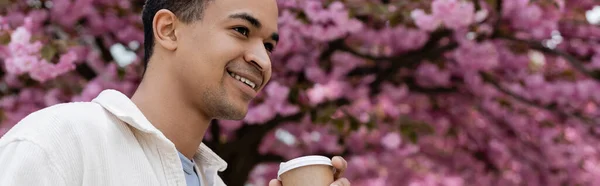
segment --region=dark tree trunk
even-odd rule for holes
[[[285,121],[301,119],[302,114],[292,115],[294,116],[282,117],[278,117],[265,124],[259,125],[245,125],[236,132],[236,138],[226,143],[220,143],[219,140],[220,129],[217,122],[212,124],[210,131],[213,137],[213,140],[204,143],[216,152],[216,153],[228,163],[228,168],[220,174],[221,177],[228,186],[242,186],[247,182],[249,174],[256,165],[263,162],[278,162],[283,161],[282,157],[270,155],[262,155],[258,152],[258,148],[263,139],[266,134],[277,126]]]

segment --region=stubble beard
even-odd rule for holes
[[[211,91],[209,90],[203,91],[202,95],[205,103],[206,103],[206,112],[213,116],[211,118],[226,120],[240,120],[244,119],[246,115],[245,111],[236,107],[228,98],[227,93],[223,88],[218,91]]]

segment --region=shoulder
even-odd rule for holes
[[[10,129],[0,140],[0,147],[7,143],[18,140],[24,140],[48,143],[60,139],[70,138],[74,140],[80,136],[93,131],[98,132],[97,128],[107,124],[111,119],[111,114],[105,111],[101,106],[96,103],[90,102],[75,102],[59,104],[42,109],[32,113],[27,116]]]
[[[78,179],[81,172],[85,153],[96,147],[92,145],[94,136],[103,134],[102,130],[99,130],[102,126],[109,125],[110,118],[110,114],[103,109],[100,105],[92,102],[75,102],[54,105],[37,111],[30,114],[19,122],[0,138],[0,162],[3,166],[12,165],[16,167],[35,166],[39,168],[33,169],[19,169],[23,171],[44,172],[61,172],[61,174],[68,175],[67,179],[71,181]],[[49,170],[37,170],[45,168]]]

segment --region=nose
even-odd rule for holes
[[[267,72],[271,69],[271,61],[268,52],[264,46],[262,42],[258,44],[253,44],[251,48],[244,53],[244,59],[245,61],[250,63],[256,68],[262,72],[263,74]]]

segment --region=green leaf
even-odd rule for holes
[[[416,143],[421,135],[422,136],[433,134],[434,130],[434,128],[430,125],[426,123],[418,121],[416,121],[408,119],[404,119],[402,120],[401,121],[400,128],[400,132],[403,136],[408,138],[411,142]]]
[[[547,120],[543,120],[545,121],[540,122],[540,127],[545,128],[552,128],[556,126],[553,122]]]
[[[317,119],[316,117],[317,122],[324,123],[330,122],[329,121],[333,118],[331,118],[333,114],[337,111],[337,106],[333,105],[329,105],[317,113]]]
[[[0,121],[3,121],[5,119],[5,115],[3,110],[0,109]]]
[[[336,128],[339,131],[343,131],[344,129],[345,120],[341,119],[333,119],[331,122]]]
[[[5,33],[1,35],[0,36],[0,44],[2,45],[6,45],[10,43],[11,39],[11,37],[9,33]]]
[[[311,122],[313,123],[317,123],[317,111],[315,110],[311,110],[309,111]]]
[[[404,126],[404,125],[400,127],[400,131],[401,135],[408,138],[412,143],[416,143],[418,140],[418,135],[414,129],[410,126]]]
[[[485,0],[486,3],[491,6],[491,8],[495,10],[496,9],[497,1],[499,0]]]
[[[346,111],[344,110],[342,110],[347,117],[350,123],[350,129],[353,130],[358,130],[362,124],[361,123],[359,120]]]
[[[350,120],[350,126],[351,130],[353,130],[354,131],[359,129],[361,125],[361,124],[357,119],[352,117]]]
[[[372,119],[366,124],[367,128],[371,130],[376,128],[376,122],[374,118],[376,117],[371,117]]]
[[[45,45],[41,50],[41,55],[43,59],[45,59],[50,62],[53,60],[56,55],[58,51],[53,45],[49,44],[47,45]]]
[[[458,134],[458,129],[455,127],[450,127],[447,132],[448,137],[449,136],[453,136],[456,137]]]
[[[294,86],[290,88],[290,92],[288,96],[288,101],[293,104],[298,104],[298,102],[300,94],[300,89],[296,86]]]
[[[118,77],[121,81],[122,80],[125,78],[126,73],[125,69],[121,68],[118,68],[117,71]]]

